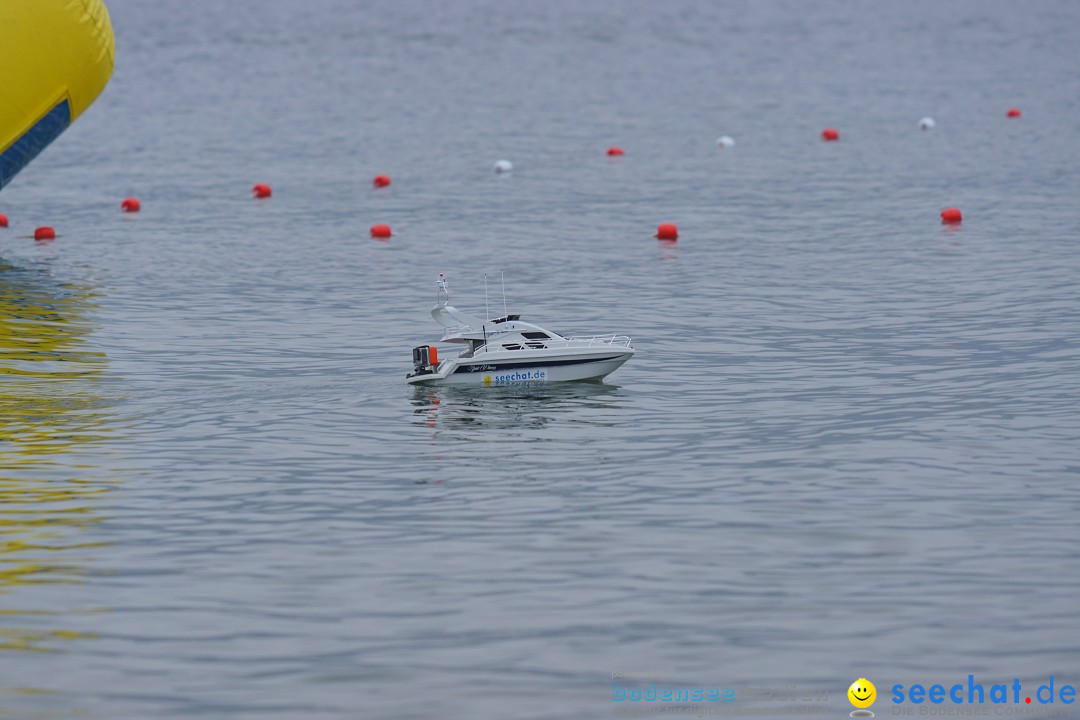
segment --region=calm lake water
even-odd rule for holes
[[[891,714],[891,685],[967,682],[1080,683],[1080,50],[1078,2],[547,2],[357,3],[350,0],[108,0],[118,38],[118,72],[97,105],[0,195],[12,225],[0,238],[0,716],[24,718],[380,718],[563,719],[611,716],[614,673],[660,673],[669,685],[829,691],[827,718],[847,716],[846,687],[861,676],[878,684],[878,715]],[[559,332],[631,334],[639,354],[603,383],[476,391],[406,387],[411,346],[439,338],[429,314],[438,272],[447,273],[455,306],[482,314],[484,273],[499,305],[498,272],[506,271],[508,308]],[[660,221],[679,223],[679,243],[661,246],[651,237]],[[38,224],[55,225],[61,238],[44,246],[26,238]],[[941,226],[941,208],[962,208],[963,225]],[[374,222],[395,227],[389,243],[367,236]],[[271,201],[251,200],[253,182],[273,184]],[[143,200],[137,217],[118,212],[125,195]],[[491,172],[500,157],[514,161],[513,174]],[[376,173],[392,175],[391,188],[371,189]],[[840,130],[839,143],[819,141],[826,126]]]

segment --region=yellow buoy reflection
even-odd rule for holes
[[[0,259],[0,652],[18,650],[47,651],[88,635],[66,626],[72,622],[64,609],[32,607],[33,599],[19,599],[33,585],[83,582],[95,544],[85,539],[85,529],[101,520],[94,501],[107,488],[95,466],[93,451],[107,435],[107,405],[99,386],[107,357],[87,348],[88,313],[96,307],[95,294],[91,288],[57,282],[46,267],[14,267]]]

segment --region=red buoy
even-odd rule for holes
[[[268,198],[272,196],[272,189],[268,184],[261,183],[254,185],[252,190],[254,197],[262,199]]]
[[[1017,108],[1012,108],[1007,111],[1007,117],[1012,118],[1017,118],[1021,117],[1021,110]]]
[[[129,197],[122,201],[122,212],[135,213],[141,211],[141,203],[137,198]]]
[[[53,240],[57,237],[55,231],[52,227],[44,226],[36,229],[34,233],[34,240]]]
[[[624,156],[624,151],[621,147],[614,146],[607,149],[607,156]]]
[[[380,174],[373,179],[373,183],[374,187],[379,188],[386,187],[391,185],[391,180],[389,176]]]
[[[941,213],[942,223],[949,224],[960,223],[962,220],[962,214],[960,210],[956,208],[945,208]]]
[[[7,228],[9,225],[9,221],[8,217],[4,214],[0,212],[0,228]]]
[[[828,141],[837,141],[839,138],[839,134],[837,130],[833,128],[827,128],[822,131],[821,135],[823,140]]]
[[[658,230],[656,236],[657,239],[675,241],[678,237],[678,233],[676,224],[670,223],[663,223],[658,226]]]
[[[372,226],[370,231],[372,237],[381,238],[388,238],[392,236],[391,226],[385,224],[377,224]]]

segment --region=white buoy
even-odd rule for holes
[[[936,124],[933,118],[929,117],[923,117],[919,122],[919,128],[922,130],[927,130],[933,128]]]
[[[719,149],[729,148],[735,146],[735,140],[729,136],[725,135],[720,137],[716,140],[716,144]]]
[[[496,161],[493,168],[496,173],[507,173],[513,171],[513,164],[508,160],[503,159]]]

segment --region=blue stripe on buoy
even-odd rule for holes
[[[0,154],[0,190],[4,187],[10,180],[63,132],[71,123],[71,111],[69,102],[66,98],[58,104],[17,140]]]

